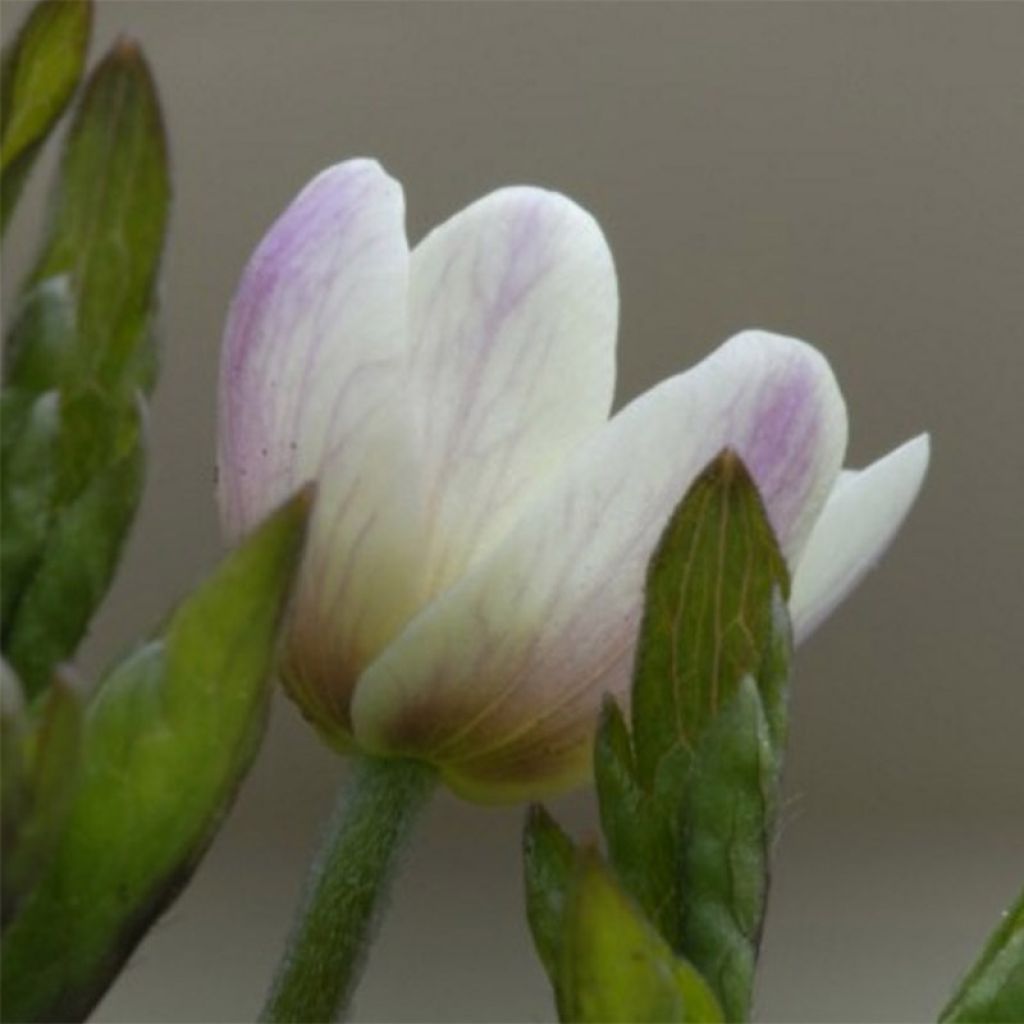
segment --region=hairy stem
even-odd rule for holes
[[[340,1020],[345,1013],[358,980],[403,849],[417,815],[431,793],[437,776],[433,768],[419,761],[361,757],[330,824],[327,838],[311,869],[296,920],[261,1018],[268,1022],[323,1022]]]

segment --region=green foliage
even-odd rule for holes
[[[50,525],[50,510],[56,499],[58,476],[58,453],[61,425],[59,392],[49,391],[37,396],[5,390],[0,401],[3,444],[3,478],[0,484],[0,502],[2,506],[2,544],[0,548],[0,575],[2,579],[2,614],[4,623],[9,622],[17,596],[24,590],[44,549]]]
[[[680,843],[680,887],[685,897],[681,948],[703,972],[719,996],[730,1020],[744,1020],[748,1017],[768,886],[770,849],[777,805],[778,757],[773,748],[761,699],[753,679],[747,676],[727,706],[722,709],[700,739],[693,760],[693,768],[683,792]]]
[[[595,745],[595,773],[602,827],[611,861],[623,883],[649,916],[660,932],[674,948],[682,949],[682,884],[678,845],[681,822],[681,796],[689,768],[689,760],[678,747],[665,755],[651,787],[646,787],[640,782],[631,738],[621,710],[611,697],[605,699]]]
[[[83,70],[92,21],[92,5],[84,0],[46,0],[34,7],[17,35],[4,50],[0,64],[0,232],[4,229],[35,157],[74,93]]]
[[[48,235],[28,284],[26,302],[33,303],[37,287],[53,288],[54,279],[67,275],[67,289],[73,303],[75,331],[69,336],[70,350],[60,351],[51,340],[43,359],[37,358],[35,338],[15,336],[11,370],[17,382],[38,388],[54,381],[50,367],[54,365],[64,379],[85,377],[101,391],[133,392],[151,385],[148,328],[169,210],[170,191],[165,133],[153,78],[138,46],[119,40],[92,73],[70,128],[53,197]]]
[[[47,682],[52,666],[73,652],[86,629],[92,612],[105,594],[126,533],[132,521],[144,478],[144,460],[139,423],[126,418],[122,424],[123,432],[110,450],[110,460],[53,520],[40,555],[34,562],[31,582],[22,595],[8,640],[7,656],[39,690]]]
[[[76,784],[83,715],[83,701],[73,681],[60,673],[45,696],[33,710],[24,706],[20,685],[7,666],[3,665],[2,750],[3,783],[2,788],[2,899],[4,928],[49,865],[57,847]]]
[[[142,935],[184,883],[215,832],[253,756],[264,727],[277,626],[301,548],[310,499],[304,493],[279,510],[225,560],[213,576],[175,611],[160,634],[112,669],[88,708],[82,730],[79,778],[53,862],[33,890],[5,935],[2,977],[4,1020],[78,1019],[88,1013]]]
[[[708,983],[727,1020],[747,1019],[768,884],[768,857],[774,829],[786,718],[791,640],[785,600],[789,584],[786,568],[754,483],[737,457],[726,450],[698,477],[670,520],[650,563],[632,694],[632,730],[613,699],[604,702],[595,742],[594,767],[602,826],[613,872],[648,924],[672,952]],[[582,1005],[565,1002],[563,950],[569,841],[539,812],[532,812],[527,828],[526,867],[528,912],[538,952],[555,981],[565,1019],[584,1020]],[[628,1004],[601,1004],[604,1012],[629,1013]],[[591,936],[594,944],[613,943],[615,936]],[[634,1013],[655,1013],[647,1002]],[[588,976],[599,986],[600,971]]]
[[[716,1022],[724,1019],[714,996],[697,971],[673,951],[616,882],[593,851],[584,851],[577,860],[567,898],[559,975],[560,997],[566,1020],[597,1024],[604,1022]]]
[[[155,88],[144,59],[133,45],[120,41],[93,72],[77,108],[63,152],[46,240],[20,299],[6,345],[2,456],[2,570],[3,649],[32,697],[48,684],[54,665],[73,653],[108,587],[139,500],[144,478],[144,400],[155,382],[156,358],[152,331],[157,277],[167,224],[170,195],[166,143]],[[69,3],[54,6],[86,10],[85,4]]]
[[[983,1024],[1017,1024],[1024,1019],[1024,890],[1006,913],[985,947],[979,959],[966,976],[958,990],[943,1011],[940,1018],[941,1022]]]

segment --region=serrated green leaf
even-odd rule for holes
[[[17,35],[4,50],[0,63],[0,232],[5,228],[35,156],[72,96],[83,71],[91,24],[92,5],[84,0],[45,0],[33,8]]]
[[[575,852],[574,844],[542,805],[533,804],[527,812],[523,841],[527,918],[537,952],[553,986],[557,987],[557,977],[563,928],[566,896],[573,871]]]
[[[4,771],[11,771],[11,779],[4,779],[2,888],[3,922],[5,928],[52,860],[58,844],[77,785],[84,702],[73,680],[65,673],[59,673],[42,701],[31,712],[4,716]],[[13,676],[5,666],[5,685],[12,684]]]
[[[116,667],[105,680],[87,711],[83,738],[81,779],[54,862],[5,936],[2,975],[4,1020],[81,1019],[100,996],[145,931],[174,897],[214,835],[255,752],[264,727],[277,627],[301,547],[310,498],[302,494],[275,514],[222,563],[218,571],[173,613],[162,633]]]
[[[584,851],[578,860],[567,904],[560,973],[561,999],[565,1020],[587,1024],[602,1022],[716,1022],[724,1019],[714,996],[693,966],[676,956],[616,882],[593,851]]]
[[[978,961],[967,974],[956,993],[944,1009],[940,1017],[943,1024],[1018,1024],[1024,1020],[1024,890],[1014,904],[1005,914],[999,925],[987,943]]]

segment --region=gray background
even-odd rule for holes
[[[765,1020],[928,1020],[1024,876],[1024,680],[1021,668],[1024,328],[1024,5],[976,4],[329,4],[283,3],[114,3],[100,9],[94,53],[122,29],[141,36],[162,88],[173,145],[177,201],[166,275],[164,372],[152,415],[152,470],[143,510],[115,589],[92,634],[84,664],[94,670],[160,616],[219,556],[212,488],[216,368],[223,315],[247,253],[289,197],[318,169],[347,155],[375,155],[406,184],[411,237],[497,185],[529,181],[567,191],[596,214],[616,251],[622,290],[620,402],[696,359],[736,329],[756,324],[813,340],[830,355],[850,403],[852,463],[861,465],[924,427],[933,431],[934,464],[918,507],[883,567],[799,655],[785,816],[765,944],[758,1011]],[[96,1016],[103,1021],[252,1020],[323,817],[344,770],[281,700],[265,747],[235,811],[189,890],[145,943]],[[518,846],[521,810],[480,810],[441,795],[426,819],[358,998],[357,1015],[372,1020],[550,1020],[553,1010],[523,924]],[[4,294],[25,267],[41,206],[37,184],[13,227]],[[557,812],[582,836],[596,831],[590,794],[558,801]],[[4,4],[5,35],[24,9]]]

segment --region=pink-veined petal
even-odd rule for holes
[[[599,226],[588,213],[562,195],[532,187],[509,187],[480,199],[431,232],[414,250],[411,263],[409,400],[425,489],[424,508],[428,532],[422,551],[427,595],[443,590],[501,538],[537,489],[577,443],[607,421],[615,383],[615,341],[618,313],[617,285],[611,254]]]
[[[800,551],[840,469],[846,441],[846,410],[826,359],[802,342],[752,330],[736,336],[688,373],[662,383],[626,407],[580,449],[495,551],[481,564],[417,616],[361,677],[353,697],[353,726],[358,743],[370,750],[422,756],[440,765],[450,785],[467,796],[487,800],[516,799],[569,785],[587,774],[591,736],[602,694],[627,692],[648,558],[673,508],[703,466],[726,445],[735,449],[748,465],[761,490],[784,551],[791,562]]]
[[[409,557],[416,532],[405,516],[416,508],[394,499],[400,481],[415,489],[409,427],[402,424],[403,403],[398,400],[407,353],[407,305],[410,256],[404,228],[404,201],[401,186],[371,160],[350,160],[318,174],[277,220],[250,258],[231,309],[222,354],[218,491],[227,534],[237,537],[304,481],[318,479],[318,491],[284,654],[284,678],[308,713],[324,722],[347,719],[348,690],[362,664],[414,610],[414,589],[394,564]]]
[[[844,471],[826,504],[799,559],[793,580],[790,609],[796,640],[803,640],[843,601],[881,557],[901,526],[921,487],[929,461],[929,437],[921,434],[860,471]]]

